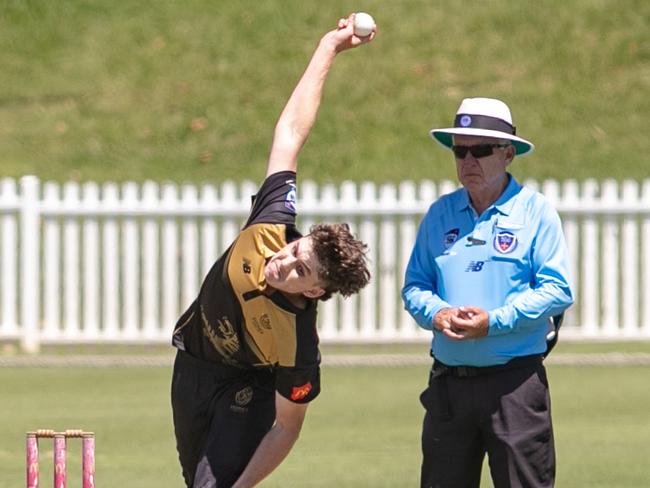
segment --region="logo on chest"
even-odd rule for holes
[[[485,261],[470,261],[468,265],[465,269],[465,272],[478,272],[482,271],[485,263]]]
[[[453,245],[456,240],[458,239],[459,233],[459,228],[455,228],[448,231],[448,232],[444,234],[443,241],[444,248],[447,249]]]
[[[493,244],[494,249],[498,252],[502,254],[508,254],[512,252],[516,249],[518,243],[517,238],[512,232],[507,231],[503,231],[496,234]]]
[[[263,334],[265,330],[268,331],[272,329],[271,320],[267,314],[262,314],[259,318],[255,317],[252,318],[253,324],[258,333]]]

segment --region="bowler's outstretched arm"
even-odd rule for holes
[[[275,128],[274,137],[268,163],[266,176],[282,171],[296,171],[298,155],[304,144],[315,122],[322,96],[324,83],[334,59],[338,53],[369,42],[376,36],[374,30],[369,36],[362,38],[356,37],[353,33],[353,14],[346,19],[339,20],[337,29],[329,32],[322,37],[306,69],[290,97],[280,116]]]

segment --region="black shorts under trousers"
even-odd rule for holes
[[[174,426],[177,448],[185,482],[188,488],[228,488],[234,484],[248,463],[262,439],[272,426],[275,419],[275,381],[273,373],[267,370],[245,370],[210,363],[194,358],[187,353],[179,350],[174,365],[171,392]]]
[[[483,460],[487,452],[491,475],[495,488],[512,488],[523,487],[548,488],[553,486],[555,475],[555,456],[547,376],[540,356],[528,356],[516,359],[502,366],[483,368],[448,367],[437,362],[432,369],[428,388],[421,394],[421,401],[426,410],[422,434],[423,461],[421,475],[421,488],[479,488]]]

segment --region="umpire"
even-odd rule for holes
[[[559,215],[542,195],[520,184],[506,169],[516,156],[529,154],[535,146],[517,135],[508,106],[500,100],[485,98],[463,99],[451,128],[431,130],[432,138],[453,151],[461,188],[434,201],[423,220],[407,267],[402,295],[407,310],[420,326],[433,332],[431,351],[434,360],[428,386],[420,398],[426,412],[423,424],[421,488],[479,487],[483,460],[487,452],[494,488],[554,486],[555,457],[548,382],[542,361],[547,349],[546,338],[551,318],[562,314],[573,302],[568,276],[568,257]]]

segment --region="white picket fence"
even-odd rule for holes
[[[250,195],[257,191],[254,183],[210,185],[141,184],[41,183],[35,176],[26,176],[18,180],[0,179],[0,340],[19,341],[26,351],[37,351],[42,343],[145,342],[168,342],[177,317],[195,297],[204,274],[237,233],[250,208]],[[564,337],[650,339],[650,180],[642,182],[544,182],[539,188],[561,212],[571,255],[577,300],[565,319]],[[345,300],[338,298],[320,304],[319,327],[323,341],[400,341],[425,340],[430,334],[419,329],[403,309],[399,294],[403,274],[421,217],[435,197],[453,190],[457,184],[448,181],[375,185],[369,182],[319,186],[309,180],[299,185],[299,226],[306,231],[316,221],[347,221],[361,239],[369,243],[373,280],[357,297]]]

